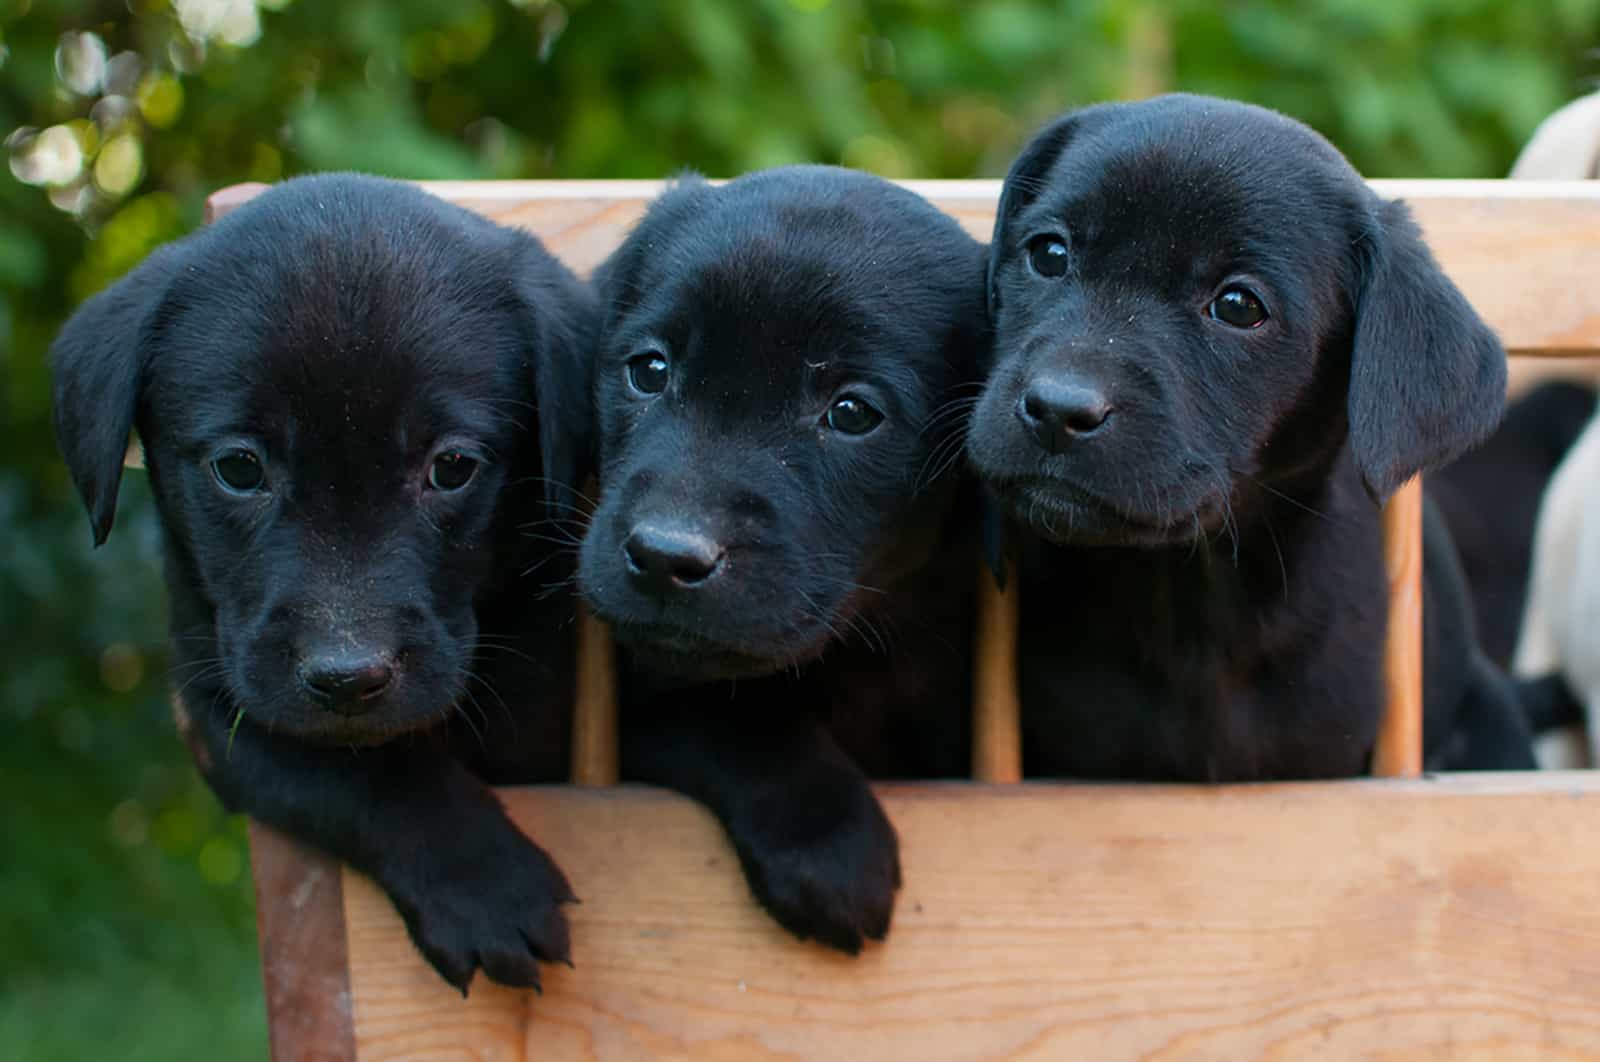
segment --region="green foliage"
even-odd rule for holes
[[[1018,145],[1042,121],[1077,103],[1181,88],[1251,99],[1312,122],[1371,176],[1499,176],[1541,117],[1584,89],[1600,34],[1600,0],[1510,4],[1499,0],[1078,0],[677,0],[518,0],[339,0],[0,0],[0,115],[13,175],[0,178],[0,554],[0,716],[8,726],[0,770],[0,1039],[9,1058],[97,1057],[112,1042],[119,1057],[244,1057],[264,1051],[242,830],[223,817],[188,765],[168,719],[157,537],[141,473],[130,473],[116,534],[97,553],[50,438],[45,348],[71,307],[198,222],[204,194],[229,183],[344,167],[415,178],[659,177],[690,166],[717,176],[801,159],[843,163],[898,177],[999,176]]]

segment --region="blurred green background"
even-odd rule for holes
[[[0,188],[0,809],[0,1056],[15,1059],[264,1058],[265,1036],[244,833],[200,786],[174,735],[165,695],[164,611],[152,514],[139,472],[130,474],[115,535],[98,552],[53,449],[44,350],[72,306],[199,221],[203,196],[222,185],[348,167],[412,178],[656,177],[690,165],[715,176],[802,159],[842,163],[896,177],[998,176],[1033,127],[1073,104],[1180,89],[1240,97],[1281,109],[1322,129],[1368,176],[1500,176],[1541,117],[1590,87],[1600,68],[1600,0],[1234,0],[1218,3],[794,0],[627,2],[312,0],[0,0],[0,124],[10,169]]]

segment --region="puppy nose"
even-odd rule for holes
[[[340,714],[357,715],[373,710],[394,681],[394,668],[390,658],[378,653],[356,652],[317,655],[303,661],[299,669],[299,676],[303,684],[323,706]]]
[[[699,531],[678,525],[647,522],[635,526],[624,542],[623,547],[629,573],[640,581],[659,587],[693,587],[708,581],[720,567],[725,552],[719,543]]]
[[[1037,441],[1052,453],[1058,452],[1076,438],[1086,437],[1101,429],[1112,413],[1112,408],[1104,393],[1080,379],[1047,376],[1034,379],[1026,388],[1018,403],[1017,415]]]

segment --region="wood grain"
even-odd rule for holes
[[[1386,707],[1373,760],[1372,773],[1379,776],[1414,777],[1421,773],[1423,738],[1423,564],[1422,520],[1423,496],[1421,477],[1413,477],[1390,498],[1382,512],[1383,547],[1389,594],[1389,627],[1384,651]]]
[[[249,829],[252,869],[256,892],[258,934],[263,963],[263,983],[269,1027],[271,1056],[274,1062],[342,1062],[356,1058],[345,935],[342,873],[339,863],[253,821]]]
[[[1003,592],[986,564],[979,563],[977,577],[975,638],[973,669],[973,778],[984,783],[1016,783],[1022,779],[1021,714],[1016,662],[1019,613],[1017,578],[1011,578]]]
[[[1565,356],[1600,353],[1600,286],[1573,281],[1600,276],[1600,182],[1492,181],[1372,181],[1379,194],[1408,200],[1443,266],[1513,353]],[[573,268],[587,273],[618,244],[662,185],[653,181],[510,181],[502,182],[421,182],[425,189],[504,223],[532,231]],[[982,180],[900,182],[930,198],[979,239],[989,239],[1000,182]],[[209,212],[220,217],[265,187],[245,184],[218,192],[210,201]]]
[[[614,645],[607,627],[579,602],[577,606],[576,671],[572,743],[571,781],[579,785],[611,785],[617,782],[619,773],[617,682]]]
[[[584,902],[573,909],[575,970],[550,970],[542,998],[477,982],[465,1002],[422,965],[388,903],[365,881],[347,873],[345,904],[361,1059],[433,1057],[604,1059],[1271,1059],[1600,1058],[1600,847],[1583,844],[1600,812],[1600,779],[1587,772],[1247,787],[904,786],[879,789],[901,835],[906,878],[891,939],[854,960],[790,940],[750,903],[733,855],[707,815],[684,799],[632,788],[504,791],[510,812],[561,860]]]

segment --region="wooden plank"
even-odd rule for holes
[[[1421,477],[1413,477],[1389,499],[1382,512],[1383,549],[1389,596],[1388,629],[1384,654],[1386,705],[1372,765],[1372,774],[1388,777],[1415,777],[1421,774],[1423,755],[1423,545],[1422,525],[1423,495]]]
[[[356,1058],[344,921],[343,876],[339,863],[253,821],[249,829],[252,869],[256,893],[258,934],[263,963],[263,984],[269,1027],[271,1056],[274,1062],[343,1062]]]
[[[1543,383],[1555,380],[1577,381],[1594,386],[1600,383],[1600,357],[1586,356],[1574,356],[1559,358],[1537,358],[1517,357],[1510,360],[1508,367],[1508,396],[1514,399]]]
[[[209,225],[267,189],[271,186],[260,182],[246,182],[222,188],[208,197],[204,205],[203,216],[203,223]]]
[[[637,788],[504,790],[510,812],[561,860],[584,903],[573,908],[575,969],[550,969],[542,998],[477,981],[464,1001],[418,960],[391,906],[363,879],[348,873],[344,898],[360,1058],[395,1060],[451,1050],[492,1058],[1001,1059],[1600,1058],[1600,846],[1583,843],[1600,814],[1600,777],[1578,772],[1244,787],[892,786],[879,789],[902,838],[905,883],[890,940],[854,960],[788,939],[749,900],[736,860],[707,814],[684,799]]]
[[[1408,199],[1442,264],[1514,354],[1570,356],[1600,353],[1600,286],[1574,281],[1600,276],[1600,182],[1474,181],[1372,181],[1378,193]],[[662,184],[654,181],[509,181],[501,182],[422,182],[423,188],[501,221],[536,233],[573,268],[587,273],[619,243]],[[989,239],[1000,182],[984,181],[902,181],[934,201],[979,239]],[[219,217],[264,187],[250,184],[213,195],[209,209]]]
[[[1022,777],[1021,713],[1016,661],[1019,614],[1019,592],[1014,574],[1002,592],[986,564],[979,563],[977,574],[976,617],[974,638],[972,778],[984,783],[1017,783]]]
[[[1503,182],[1372,182],[1383,192],[1406,198],[1441,264],[1513,354],[1548,356],[1583,356],[1600,351],[1600,289],[1576,279],[1600,277],[1600,185],[1595,182]],[[1478,191],[1486,183],[1492,195]]]

